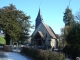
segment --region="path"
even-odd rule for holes
[[[0,52],[0,60],[33,60],[31,58],[27,57],[24,56],[18,53],[14,52]]]

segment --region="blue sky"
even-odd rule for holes
[[[62,13],[64,13],[66,8],[69,4],[69,0],[0,0],[0,8],[1,8],[5,6],[9,6],[9,4],[14,4],[15,5],[17,9],[22,10],[25,14],[26,12],[28,16],[29,14],[31,18],[30,20],[32,21],[32,26],[34,24],[35,26],[35,20],[37,16],[39,9],[39,5],[41,10],[41,11],[44,22],[48,25],[52,27],[52,28],[56,34],[60,34],[61,32],[60,33],[62,27],[63,28],[64,27],[63,16],[64,14]],[[70,5],[70,9],[72,9],[72,13],[75,15],[78,10],[79,12],[80,6],[80,0],[71,0]],[[32,32],[35,30],[31,30]]]

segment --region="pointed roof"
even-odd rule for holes
[[[43,39],[44,37],[44,36],[42,32],[40,31],[38,31],[38,32]]]
[[[43,24],[43,25],[51,37],[57,39],[57,38],[54,32],[51,28],[51,27],[46,24],[43,22],[41,22],[40,26],[39,24],[40,27],[41,25],[42,24]],[[32,35],[37,33],[38,31],[37,29],[39,28],[39,27],[32,33]],[[39,32],[40,34],[40,35],[45,36],[43,35],[42,34],[43,33]]]
[[[39,10],[36,20],[43,20],[41,12],[39,7]]]
[[[50,35],[51,37],[57,39],[57,38],[54,32],[51,28],[51,27],[46,24],[43,22],[42,23]]]
[[[44,38],[44,36],[42,32],[40,31],[39,31],[35,34],[34,38],[38,33],[40,35],[43,40]]]

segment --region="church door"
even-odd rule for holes
[[[42,41],[40,40],[38,40],[38,46],[42,46]]]

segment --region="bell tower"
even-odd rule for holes
[[[35,21],[35,30],[37,28],[42,21],[43,20],[40,9],[39,7],[39,11],[37,17]]]

